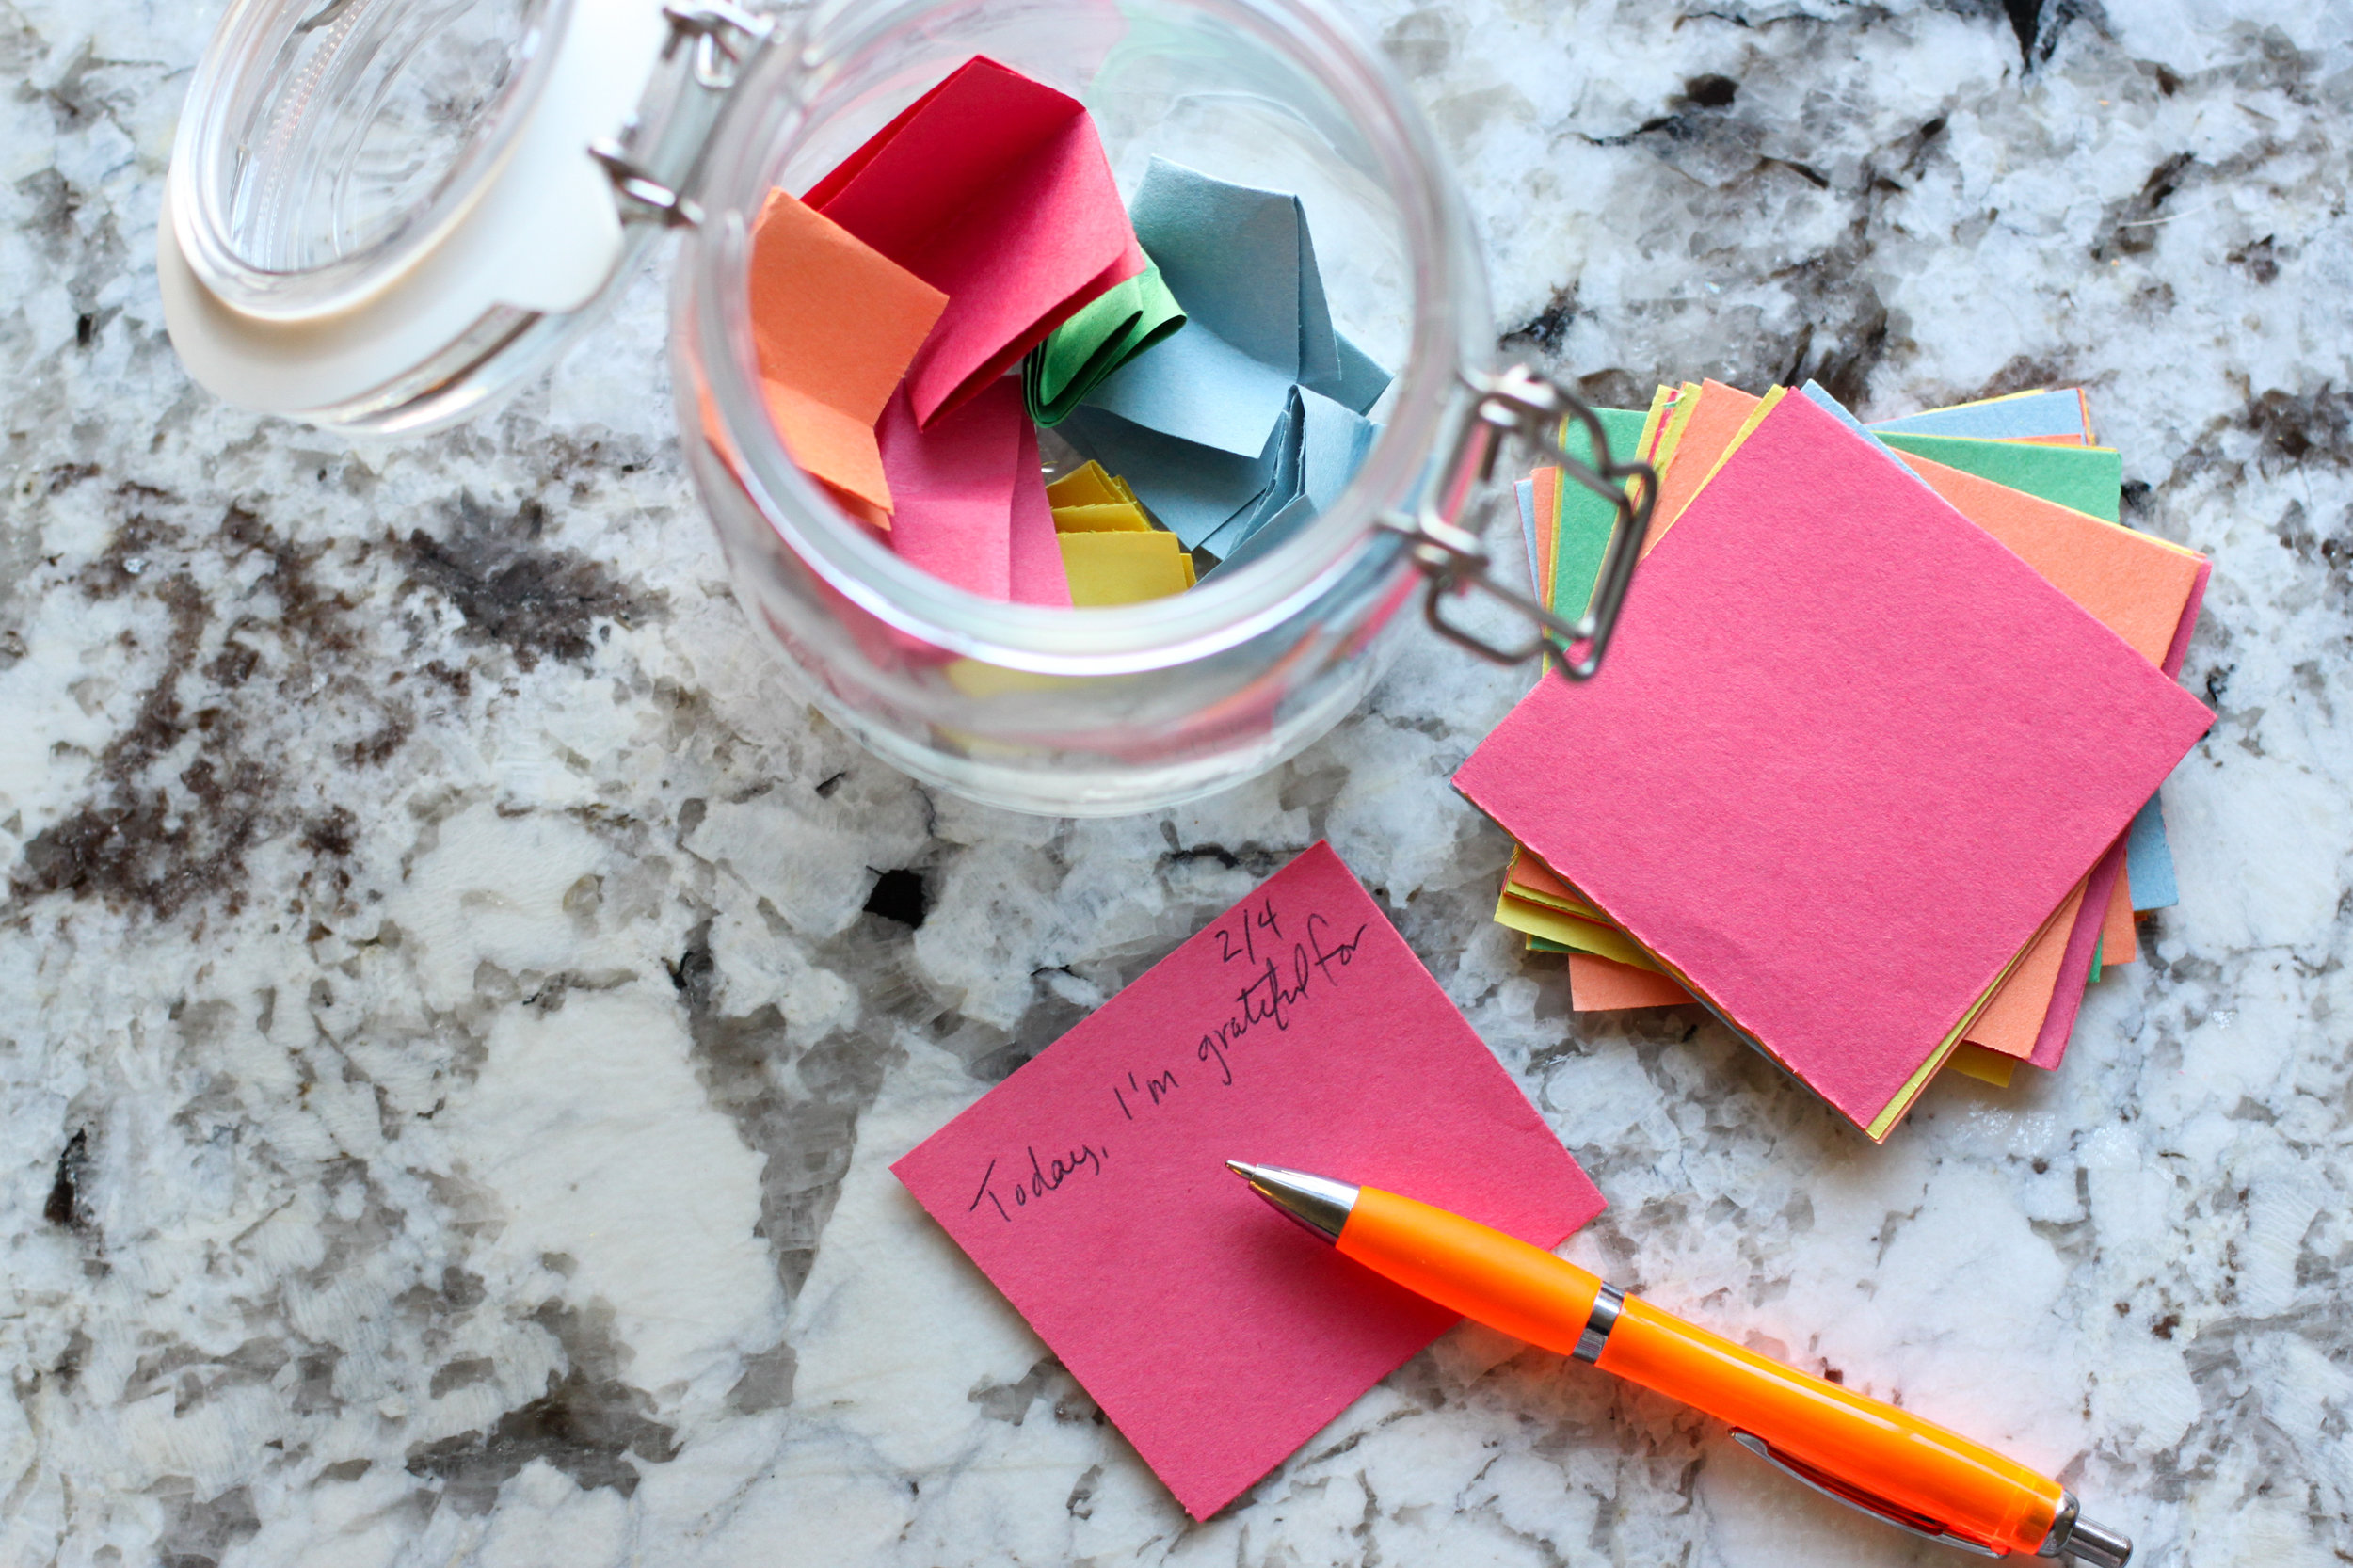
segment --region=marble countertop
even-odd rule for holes
[[[921,792],[792,703],[736,608],[672,440],[659,281],[638,283],[609,329],[503,414],[432,440],[364,447],[224,408],[187,382],[163,338],[151,263],[159,184],[182,87],[217,8],[141,0],[0,1],[0,1562],[139,1568],[1057,1563],[1833,1565],[1954,1560],[1783,1483],[1693,1415],[1472,1329],[1442,1338],[1219,1518],[1190,1524],[1067,1375],[895,1188],[885,1165],[1297,849],[1328,835],[1601,1186],[1612,1206],[1570,1249],[1673,1306],[2000,1443],[2060,1474],[2161,1568],[2353,1561],[2353,19],[2344,3],[1727,0],[1707,7],[1355,0],[1353,8],[1409,73],[1461,168],[1488,243],[1505,343],[1621,403],[1660,377],[1818,378],[1873,416],[2045,382],[2082,382],[2126,467],[2131,521],[2214,554],[2216,577],[2185,678],[2220,718],[2165,792],[2183,893],[2136,964],[2095,986],[2064,1069],[2003,1091],[1945,1076],[1885,1148],[1873,1148],[1689,1011],[1573,1016],[1561,974],[1486,920],[1506,843],[1446,782],[1528,677],[1476,665],[1417,632],[1369,704],[1274,776],[1189,809],[1086,824],[1008,817]]]

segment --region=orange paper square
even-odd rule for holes
[[[886,405],[947,302],[947,296],[781,190],[769,196],[756,229],[750,272],[751,317],[769,413],[793,459],[809,474],[885,512],[893,504],[873,429]]]

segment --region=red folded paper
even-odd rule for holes
[[[914,360],[907,382],[915,417],[925,426],[976,395],[1079,308],[1146,265],[1091,119],[1078,101],[983,56],[970,60],[899,115],[808,193],[807,204],[950,296],[946,311]]]

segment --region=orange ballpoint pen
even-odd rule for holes
[[[1394,1193],[1288,1169],[1227,1161],[1273,1207],[1352,1258],[1419,1295],[1527,1342],[1591,1363],[1728,1422],[1737,1441],[1797,1479],[1840,1500],[1913,1532],[1991,1557],[2025,1554],[2073,1560],[2095,1568],[2124,1568],[2133,1551],[2128,1538],[2083,1518],[2072,1492],[2025,1465],[1911,1414],[1751,1352],[1624,1293],[1583,1268],[1470,1219]]]

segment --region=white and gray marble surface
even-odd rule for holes
[[[659,283],[638,285],[613,327],[502,416],[430,441],[362,447],[227,408],[190,385],[163,338],[151,262],[158,187],[182,87],[217,8],[140,0],[0,0],[0,1564],[122,1568],[1060,1563],[1833,1565],[1947,1560],[1766,1474],[1707,1420],[1475,1330],[1449,1335],[1212,1522],[1190,1524],[1065,1372],[898,1191],[885,1165],[1298,848],[1328,835],[1603,1188],[1613,1207],[1569,1251],[1751,1342],[1945,1417],[2063,1475],[2164,1568],[2353,1562],[2353,713],[2343,715],[2353,619],[2353,16],[2342,0],[1593,2],[1356,0],[1354,10],[1409,73],[1461,168],[1488,244],[1507,344],[1624,402],[1659,377],[1818,378],[1874,416],[2041,382],[2082,381],[2128,472],[2131,521],[2214,553],[2217,574],[2185,679],[2220,718],[2166,791],[2183,891],[2141,962],[2096,986],[2064,1069],[2003,1091],[1949,1078],[1877,1149],[1689,1012],[1572,1016],[1561,974],[1486,920],[1506,843],[1446,782],[1528,677],[1477,665],[1417,634],[1369,705],[1277,775],[1187,810],[1082,824],[1008,817],[924,793],[787,700],[732,600],[671,439]],[[883,872],[921,887],[920,928],[865,909]]]

